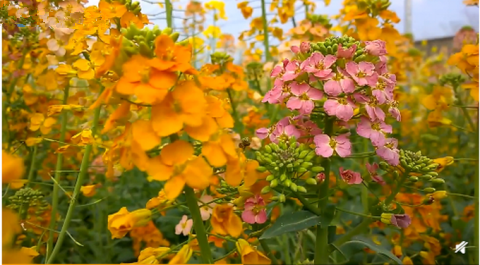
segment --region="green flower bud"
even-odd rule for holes
[[[306,168],[310,168],[313,164],[309,162],[304,162],[299,166]]]
[[[257,171],[262,173],[267,171],[268,170],[264,167],[262,166],[258,166],[260,167],[257,167],[256,171],[257,169]]]
[[[317,156],[315,154],[314,152],[310,152],[305,158],[305,161],[309,162],[310,161]]]
[[[358,63],[362,61],[365,61],[366,57],[365,55],[362,55],[358,56],[358,57],[353,60]]]
[[[271,144],[271,147],[273,151],[278,152],[280,151],[280,147],[279,146],[275,144]]]
[[[306,184],[311,185],[317,185],[317,182],[315,178],[309,178],[306,180]]]
[[[266,181],[271,181],[275,179],[275,176],[274,175],[270,175],[266,177]]]
[[[297,169],[298,174],[299,173],[303,173],[309,171],[305,168],[301,167]]]
[[[271,197],[271,200],[274,201],[278,201],[279,199],[279,197],[278,196],[275,196]]]
[[[436,189],[431,187],[426,187],[428,188],[424,188],[423,191],[428,193],[432,193],[436,191]]]
[[[426,174],[433,176],[431,177],[438,177],[439,174],[436,172],[430,172]]]
[[[308,155],[309,151],[307,150],[303,150],[305,151],[302,151],[298,157],[302,159],[306,157]]]
[[[267,153],[272,153],[272,147],[271,149],[270,145],[265,145],[265,147],[264,148]]]
[[[324,168],[320,166],[315,166],[310,169],[310,170],[315,173],[319,173],[324,171]]]
[[[290,169],[293,168],[293,164],[291,163],[289,163],[285,166]]]
[[[290,188],[292,191],[297,192],[298,191],[298,187],[295,183],[291,183]]]
[[[286,201],[286,198],[284,194],[280,194],[279,197],[279,202],[283,202],[282,203]]]
[[[297,188],[298,192],[305,193],[307,193],[307,189],[305,187],[301,186],[297,186]]]
[[[436,178],[429,181],[433,183],[436,184],[445,184],[445,180],[441,178]]]
[[[170,37],[175,43],[178,39],[180,35],[180,34],[179,32],[175,32],[171,34]]]
[[[280,181],[282,182],[286,180],[287,179],[287,175],[285,173],[280,176]]]
[[[392,213],[382,213],[381,216],[381,222],[385,223],[386,224],[391,224],[391,220],[393,215]]]
[[[277,187],[278,185],[278,179],[273,179],[270,183],[270,187],[273,188]]]
[[[415,176],[412,176],[408,179],[412,182],[416,182],[420,179],[419,178]]]
[[[284,181],[283,184],[284,186],[289,187],[291,186],[292,182],[290,179],[288,179]]]
[[[421,178],[419,179],[426,180],[427,180],[427,181],[432,179],[432,176],[428,175],[423,175],[419,177]]]
[[[264,194],[269,193],[271,191],[271,187],[269,186],[264,186],[266,187],[262,188],[261,193]]]
[[[173,30],[171,30],[173,29],[168,27],[166,28],[163,30],[162,29],[162,34],[169,35],[171,34]]]
[[[381,161],[379,164],[379,166],[381,169],[386,171],[386,169],[387,171],[389,167],[388,163],[384,162],[386,161]]]

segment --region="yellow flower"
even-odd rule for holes
[[[89,80],[94,78],[95,76],[95,72],[93,68],[93,66],[88,60],[84,59],[78,59],[78,60],[74,62],[72,66],[77,70],[77,74],[78,78]]]
[[[21,253],[33,259],[34,258],[38,256],[39,254],[36,249],[38,247],[34,246],[29,248],[26,247],[22,247],[20,251],[21,251]]]
[[[87,197],[91,197],[95,195],[96,193],[96,186],[98,185],[85,185],[87,186],[82,186],[80,190],[86,198]]]
[[[137,263],[142,264],[157,264],[159,263],[157,259],[156,258],[165,254],[169,252],[171,248],[166,247],[162,247],[156,248],[148,247],[146,248],[140,252]]]
[[[72,142],[80,146],[84,146],[86,145],[93,144],[95,141],[93,137],[92,132],[90,129],[86,129],[81,132],[73,136],[71,139]]]
[[[123,238],[132,228],[146,225],[151,219],[152,214],[150,210],[146,209],[141,209],[131,212],[127,211],[126,207],[123,207],[116,213],[108,216],[108,228],[112,234],[112,239],[117,238]]]
[[[432,194],[428,194],[427,196],[431,196],[436,200],[440,200],[447,197],[447,192],[445,191],[436,191]]]
[[[243,239],[239,239],[236,244],[237,249],[238,251],[241,255],[241,259],[243,264],[271,264],[271,260],[266,256],[250,245],[247,241]]]
[[[244,18],[247,19],[251,16],[253,12],[253,8],[249,6],[248,5],[248,1],[244,1],[237,4],[237,9],[238,7],[241,11]]]
[[[29,130],[34,131],[40,130],[43,135],[47,134],[52,130],[52,126],[56,123],[56,119],[51,117],[49,117],[45,119],[44,115],[41,113],[34,113],[30,118],[30,123]]]
[[[225,12],[225,3],[222,1],[217,1],[213,0],[215,1],[210,1],[206,3],[205,4],[205,8],[208,10],[215,10],[219,12],[218,14],[215,12],[214,20],[216,21],[220,19],[219,18],[226,20],[227,20],[227,18]]]
[[[222,235],[229,235],[233,237],[239,237],[243,231],[242,222],[239,216],[236,215],[233,210],[233,206],[225,204],[221,205],[216,205],[213,211],[211,220],[211,224],[215,233]]]
[[[176,255],[170,260],[168,264],[187,264],[193,253],[193,251],[189,245],[187,244],[188,245],[184,245]]]
[[[410,257],[407,256],[403,259],[402,264],[407,265],[413,265],[413,262]]]
[[[9,183],[13,181],[17,180],[21,178],[25,172],[25,168],[24,166],[23,159],[14,155],[12,155],[3,150],[2,151],[2,183]]]
[[[220,28],[216,26],[210,25],[207,29],[203,31],[203,34],[208,38],[213,38],[215,39],[219,38],[222,33]]]
[[[433,162],[439,164],[439,165],[436,170],[436,172],[441,172],[445,167],[453,164],[454,162],[454,157],[448,156],[440,158],[438,158],[434,159]]]

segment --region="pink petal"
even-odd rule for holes
[[[256,223],[261,224],[265,223],[267,220],[267,214],[265,209],[262,209],[258,214],[256,217]]]
[[[301,109],[303,105],[303,101],[300,99],[296,97],[291,97],[288,101],[286,105],[290,110],[294,110]]]
[[[348,74],[353,77],[354,76],[359,72],[358,67],[356,63],[354,62],[349,62],[347,63],[345,68]]]
[[[310,86],[306,83],[298,84],[297,82],[293,82],[290,84],[291,90],[291,91],[294,95],[299,96],[305,93],[309,90]]]
[[[253,212],[254,211],[243,211],[242,214],[242,218],[246,223],[253,224],[255,223],[255,216]]]
[[[353,117],[353,113],[354,113],[352,106],[339,104],[338,105],[336,109],[336,116],[340,119],[344,121],[348,121]]]
[[[307,93],[308,97],[311,99],[315,100],[319,100],[323,98],[323,94],[322,91],[315,88],[310,88]]]
[[[353,80],[349,78],[346,77],[340,80],[340,84],[342,88],[345,93],[353,93],[355,90],[355,84]]]
[[[337,96],[341,94],[342,93],[342,89],[338,81],[332,80],[333,79],[329,80],[324,84],[324,90],[328,95],[333,96]]]

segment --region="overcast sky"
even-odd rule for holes
[[[462,27],[466,25],[472,26],[478,33],[479,23],[479,8],[474,6],[467,7],[463,4],[463,0],[412,0],[412,28],[414,36],[416,40],[432,39],[441,37],[452,36]],[[225,0],[226,5],[225,9],[228,20],[217,22],[224,33],[229,33],[237,37],[243,31],[249,29],[249,22],[244,19],[240,11],[236,8],[237,3],[244,0]],[[316,12],[318,14],[336,15],[340,9],[343,0],[331,0],[331,4],[327,7],[323,6],[323,1],[318,1]],[[390,9],[396,12],[398,16],[402,21],[395,27],[402,33],[404,32],[405,0],[391,0],[392,4]],[[140,0],[143,13],[152,14],[160,12],[160,8],[156,5],[149,4]],[[179,0],[174,2],[174,7],[180,6],[185,7],[189,0]],[[161,28],[166,26],[165,21],[159,20],[153,20]],[[297,21],[303,19],[305,15],[301,10],[296,16]],[[89,0],[89,5],[97,5],[99,0]],[[260,15],[261,9],[255,9],[253,17]],[[250,5],[253,7],[259,6],[260,1],[256,1]],[[291,27],[290,23],[284,26],[286,30]],[[181,18],[182,12],[174,12]],[[177,20],[175,24],[181,25],[181,20]],[[206,25],[211,24],[211,19],[207,21]],[[207,2],[206,0],[202,0],[199,2]]]

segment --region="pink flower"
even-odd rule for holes
[[[392,225],[396,226],[399,228],[406,228],[410,226],[411,222],[411,218],[406,214],[393,214],[390,221]]]
[[[361,62],[358,64],[354,62],[348,62],[346,65],[346,70],[349,75],[354,79],[359,86],[365,86],[367,85],[372,87],[376,85],[378,77],[378,74],[374,71],[375,67],[372,63],[368,62]]]
[[[348,74],[342,69],[338,67],[337,68],[337,73],[335,73],[333,77],[324,84],[324,90],[328,95],[333,96],[337,96],[341,94],[342,92],[347,94],[348,93],[353,93],[355,89],[355,84],[353,80],[347,77]]]
[[[366,103],[365,108],[367,113],[371,120],[377,120],[384,121],[385,119],[385,112],[376,104],[376,100],[372,100],[367,104]]]
[[[379,165],[375,163],[371,164],[370,165],[367,161],[366,166],[367,170],[372,178],[373,181],[380,184],[382,186],[386,184],[382,177],[377,174],[377,171],[379,167]]]
[[[376,151],[377,155],[379,156],[392,166],[397,166],[399,163],[399,151],[397,148],[398,144],[398,140],[393,138],[387,138],[384,145],[377,148]]]
[[[372,87],[372,94],[377,100],[380,104],[384,104],[388,101],[392,101],[393,99],[393,93],[395,86],[396,80],[396,76],[394,75],[388,75],[388,77],[384,76],[379,77],[377,82],[375,86]]]
[[[331,55],[324,56],[324,55],[318,52],[315,52],[301,64],[301,68],[305,70],[306,72],[311,73],[316,77],[322,80],[326,80],[332,76],[332,69],[330,68],[335,62],[337,58],[335,56]]]
[[[288,59],[285,59],[282,64],[283,65],[279,65],[275,66],[271,73],[271,77],[273,78],[276,77],[281,78],[285,72],[285,67],[288,65],[289,61]]]
[[[340,175],[344,181],[348,184],[352,185],[353,184],[360,184],[364,181],[363,180],[360,173],[349,170],[343,170],[343,167],[339,167]]]
[[[285,70],[285,72],[282,77],[282,80],[285,81],[289,81],[293,80],[299,76],[302,72],[302,68],[300,68],[300,62],[296,60],[292,61],[291,61],[286,65]]]
[[[385,41],[379,40],[376,40],[372,41],[365,41],[366,47],[365,45],[365,49],[366,53],[375,56],[379,56],[386,55],[387,53],[386,49],[386,45]]]
[[[256,134],[258,138],[263,139],[267,138],[270,134],[271,133],[269,129],[265,128],[261,128],[256,130]]]
[[[306,53],[310,51],[310,43],[308,42],[303,42],[299,45],[301,46],[293,46],[291,47],[291,51],[296,54],[301,53]]]
[[[277,143],[279,138],[284,136],[289,137],[293,136],[298,139],[300,137],[301,133],[295,126],[290,123],[290,118],[288,117],[284,117],[286,118],[281,119],[276,125],[272,126],[271,131],[269,137],[272,142]]]
[[[387,57],[385,56],[381,56],[379,57],[380,61],[379,62],[375,64],[375,68],[376,72],[380,75],[383,75],[387,73],[388,72],[387,67]]]
[[[203,221],[207,221],[210,217],[214,207],[215,207],[216,204],[214,203],[209,203],[214,200],[212,196],[207,195],[203,195],[200,199],[200,202],[198,202],[198,205],[200,209],[201,216]]]
[[[193,221],[192,219],[188,219],[187,215],[183,215],[183,216],[180,222],[176,225],[175,230],[175,234],[178,235],[183,234],[184,236],[188,236],[193,225]]]
[[[341,43],[340,45],[339,43],[337,51],[337,56],[338,58],[342,58],[349,59],[353,57],[356,51],[357,45],[355,44],[348,48],[343,48]]]
[[[350,99],[341,98],[337,98],[335,99],[329,99],[325,102],[323,107],[326,113],[330,116],[335,116],[339,118],[340,120],[345,121],[349,121],[353,116],[355,105]]]
[[[397,109],[398,103],[397,101],[391,101],[390,104],[390,106],[388,110],[392,117],[396,119],[396,120],[400,122],[401,120],[401,114],[398,108]]]
[[[301,134],[300,139],[297,141],[305,143],[309,143],[313,142],[313,136],[317,135],[322,133],[322,129],[318,128],[317,124],[309,119],[303,119],[303,117],[297,122],[296,127],[300,130]]]
[[[263,199],[260,195],[256,195],[247,199],[244,205],[244,210],[242,214],[242,219],[247,223],[252,224],[256,223],[261,224],[265,223],[267,220],[267,214],[265,209],[265,205],[266,205]]]
[[[299,84],[296,82],[291,82],[291,92],[293,95],[288,101],[286,105],[290,110],[298,110],[302,114],[309,114],[313,111],[314,107],[314,100],[319,100],[323,97],[323,93],[319,90],[311,87],[306,83]]]
[[[317,174],[316,178],[320,183],[324,181],[325,181],[325,173],[321,172],[322,173]]]
[[[314,142],[316,146],[315,150],[316,154],[321,156],[327,158],[332,156],[334,151],[341,157],[346,157],[351,155],[351,148],[352,146],[350,140],[348,139],[349,133],[345,134],[330,138],[328,135],[324,134],[316,135],[314,138]]]
[[[379,121],[371,122],[367,117],[362,117],[357,127],[357,134],[365,138],[369,138],[374,146],[379,146],[384,145],[386,140],[385,135],[387,133],[392,133],[392,126],[387,124],[383,121]]]

